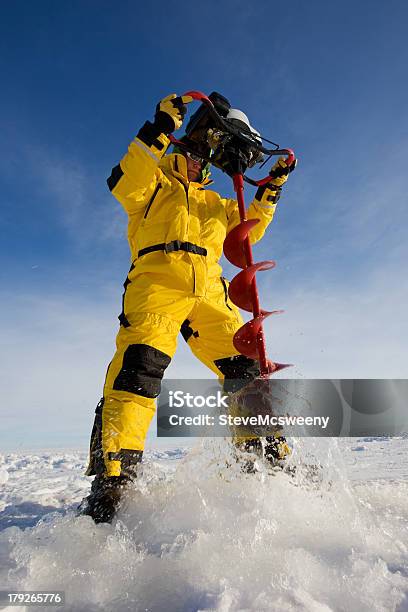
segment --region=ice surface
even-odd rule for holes
[[[0,474],[8,473],[0,487],[0,587],[31,590],[65,590],[68,611],[198,611],[277,610],[321,612],[330,610],[353,611],[407,610],[408,574],[407,439],[369,439],[347,440],[293,440],[293,464],[298,466],[298,475],[292,478],[282,473],[272,476],[261,470],[258,474],[242,474],[232,460],[226,441],[205,439],[189,450],[173,450],[148,453],[143,469],[115,523],[95,526],[89,517],[75,517],[74,508],[89,489],[90,479],[82,476],[87,454],[80,451],[61,452],[11,453],[0,457]],[[298,465],[301,461],[322,464],[319,483],[312,486]]]

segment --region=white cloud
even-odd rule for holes
[[[10,163],[1,168],[1,174],[6,182],[13,183],[13,190],[18,194],[19,184],[23,185],[25,190],[24,199],[30,194],[27,213],[29,217],[45,214],[50,221],[61,227],[61,239],[69,238],[73,247],[82,251],[91,250],[95,244],[108,243],[111,251],[122,246],[126,233],[127,217],[121,206],[109,193],[106,182],[111,166],[106,167],[102,176],[99,163],[83,156],[77,159],[66,153],[62,147],[53,147],[41,142],[37,134],[30,134],[30,129],[22,126],[18,131],[11,129],[9,125],[7,151],[2,151]],[[22,143],[21,133],[26,134]],[[20,178],[23,168],[23,179]],[[32,240],[36,237],[26,238]]]
[[[58,209],[59,218],[71,239],[81,247],[86,247],[90,242],[109,241],[125,236],[126,225],[127,221],[125,213],[115,199],[109,194],[104,177],[100,185],[95,184],[95,177],[92,173],[92,168],[81,165],[77,162],[54,155],[43,147],[27,148],[28,163],[37,180],[41,183],[47,197]]]
[[[406,315],[406,305],[408,301],[408,284],[404,277],[396,279],[384,272],[375,276],[367,283],[361,282],[360,287],[349,288],[346,283],[323,291],[299,289],[280,297],[286,314],[269,319],[265,326],[270,357],[278,361],[294,363],[296,367],[282,372],[281,377],[332,378],[408,378],[407,346],[408,342],[408,321]]]
[[[114,353],[117,328],[117,301],[96,304],[89,300],[62,295],[52,296],[26,295],[14,296],[3,293],[1,297],[0,337],[4,357],[0,375],[2,393],[1,412],[1,444],[13,447],[20,445],[29,448],[41,440],[43,444],[50,444],[55,440],[73,440],[74,445],[87,443],[93,418],[93,410],[101,395],[106,368]],[[206,371],[192,356],[181,337],[176,358],[166,374],[171,378],[206,377]]]

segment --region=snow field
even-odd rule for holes
[[[138,610],[179,612],[196,611],[279,610],[320,612],[332,610],[357,611],[408,610],[408,528],[406,439],[326,440],[296,439],[292,463],[298,466],[300,457],[323,465],[322,480],[314,487],[298,468],[298,476],[241,473],[232,461],[225,441],[209,439],[198,442],[194,449],[148,453],[142,472],[127,497],[126,503],[113,524],[95,526],[89,517],[75,517],[74,507],[88,491],[90,479],[82,476],[87,454],[79,451],[28,454],[11,453],[0,458],[1,491],[0,534],[0,587],[27,590],[66,590],[66,609],[74,612],[112,610],[120,612]]]

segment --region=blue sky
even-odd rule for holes
[[[285,309],[287,314],[266,324],[270,357],[296,364],[290,375],[313,377],[406,377],[407,225],[408,219],[406,165],[408,149],[406,28],[408,9],[405,2],[331,3],[321,1],[280,3],[230,1],[168,4],[160,1],[151,6],[134,2],[81,1],[32,3],[15,1],[3,9],[0,29],[2,92],[0,101],[1,143],[1,331],[5,358],[2,373],[4,427],[0,441],[9,446],[86,441],[94,403],[98,399],[107,361],[111,359],[123,281],[129,265],[125,215],[107,190],[105,180],[143,122],[152,118],[157,101],[169,93],[189,90],[220,91],[247,113],[253,126],[273,140],[295,149],[300,161],[281,199],[273,225],[255,250],[256,258],[276,258],[277,269],[258,278],[264,306]],[[185,372],[186,349],[181,345],[168,376]],[[215,187],[225,195],[233,195],[228,177],[215,170]],[[205,376],[204,368],[189,361],[190,375]],[[235,274],[227,264],[226,275]]]

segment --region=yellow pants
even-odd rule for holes
[[[155,399],[160,392],[161,379],[176,350],[177,336],[181,332],[193,353],[221,379],[237,379],[257,376],[257,363],[239,354],[233,345],[233,335],[243,324],[239,310],[229,299],[227,293],[227,281],[220,277],[208,281],[204,296],[194,295],[194,271],[187,253],[172,253],[172,264],[140,273],[135,269],[131,270],[126,281],[120,329],[116,341],[116,352],[109,366],[104,387],[103,400],[98,406],[91,442],[91,456],[87,474],[121,475],[125,466],[137,461],[141,454],[150,423],[155,412]]]

